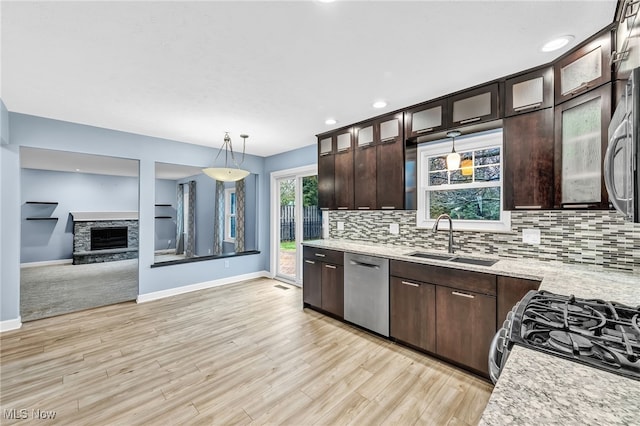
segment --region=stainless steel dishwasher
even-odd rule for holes
[[[385,336],[389,337],[389,259],[350,253],[344,253],[344,319],[348,321]]]

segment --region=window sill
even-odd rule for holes
[[[151,264],[150,267],[153,268],[182,264],[204,261],[226,258],[236,257],[256,254],[260,254],[260,251],[256,250],[251,250],[249,251],[228,253],[217,255],[213,255],[201,256],[189,258],[173,260]]]

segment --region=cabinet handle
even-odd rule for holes
[[[331,269],[336,269],[336,266],[326,264],[325,267]]]
[[[361,206],[356,209],[361,210],[368,210],[371,208],[367,206]]]
[[[580,86],[577,87],[568,94],[573,95],[574,95],[583,91],[589,88],[590,86],[591,85],[587,82],[583,82]]]
[[[419,284],[409,282],[405,281],[401,281],[402,284],[414,287],[419,287]]]
[[[371,143],[373,142],[366,142],[368,143],[358,144],[358,147],[361,149],[365,149],[370,148],[375,146]]]
[[[336,209],[341,210],[348,210],[348,207],[344,206],[343,207],[339,207]]]
[[[514,108],[514,111],[518,112],[523,111],[529,109],[540,107],[542,104],[542,102],[538,102],[536,103],[527,105]]]
[[[348,152],[350,149],[350,147],[346,148],[338,149],[336,153],[341,153]]]
[[[640,3],[640,0],[636,0],[634,1],[629,1],[626,5],[624,11],[624,18],[625,20],[637,14],[639,9],[633,10],[633,6],[639,3]]]
[[[315,253],[315,256],[324,258],[325,257],[327,256],[324,254],[319,253]]]
[[[530,206],[524,205],[517,205],[516,204],[515,209],[526,209],[530,210],[535,209],[540,209],[543,207],[540,205],[528,205]]]
[[[597,205],[597,203],[591,203],[589,204],[562,204],[562,207],[565,208],[571,209],[576,208],[586,208]]]
[[[433,131],[434,128],[433,127],[429,127],[431,128],[421,129],[416,131],[415,133],[420,134],[420,133],[424,133],[428,132]]]
[[[625,50],[619,52],[615,51],[613,51],[610,58],[609,63],[610,66],[619,62],[620,62],[624,61],[627,57],[630,51],[631,50],[627,49],[627,45],[628,39],[626,39],[623,45],[623,49]]]
[[[381,209],[388,210],[396,209],[395,208],[395,206],[381,206]]]
[[[458,292],[456,291],[452,291],[452,295],[459,296],[467,298],[474,299],[475,297],[475,296],[470,294]]]
[[[305,260],[305,263],[311,264],[315,264],[315,261],[307,260]]]
[[[381,140],[380,143],[387,143],[394,142],[396,140],[397,136],[396,137],[392,137]]]
[[[482,117],[480,116],[478,117],[477,117],[460,121],[459,123],[462,124],[466,124],[474,122],[481,120]]]

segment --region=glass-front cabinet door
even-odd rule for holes
[[[505,85],[506,94],[505,99],[505,116],[511,116],[546,108],[553,106],[553,69],[550,67],[545,68],[511,78],[506,80]]]
[[[606,31],[596,39],[580,48],[571,54],[560,60],[554,65],[555,81],[555,103],[558,104],[579,95],[611,80],[611,66],[610,62],[611,54],[611,35],[610,31]]]
[[[445,99],[433,102],[407,110],[404,115],[405,127],[405,132],[406,138],[411,138],[435,132],[444,129],[447,124],[447,102]]]
[[[558,207],[569,208],[607,208],[607,197],[603,179],[603,160],[607,144],[607,133],[611,112],[611,85],[607,84],[598,89],[560,105],[556,109],[556,151],[555,155],[556,167],[556,188],[560,188],[556,195],[556,203]]]

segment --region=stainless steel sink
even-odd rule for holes
[[[495,259],[485,259],[462,257],[457,255],[451,254],[441,254],[417,252],[407,254],[408,256],[413,257],[436,260],[453,262],[456,263],[462,263],[485,266],[492,266],[499,261]]]

